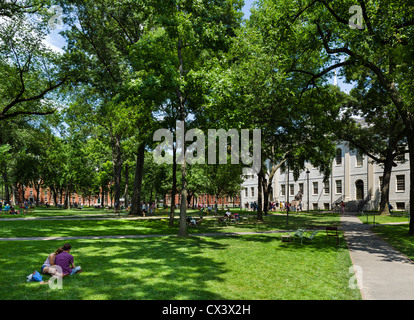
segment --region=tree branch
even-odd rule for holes
[[[21,95],[17,97],[10,103],[4,107],[0,114],[0,118],[5,117],[7,112],[13,107],[18,104],[20,103],[33,101],[38,100],[44,97],[46,94],[62,85],[62,84],[66,82],[67,78],[65,77],[64,79],[54,85],[51,86],[44,90],[39,94],[28,98],[20,98]]]
[[[38,112],[24,111],[20,111],[3,115],[5,114],[0,114],[0,121],[3,120],[10,118],[15,117],[19,115],[42,115],[40,116],[52,114],[57,110],[55,109],[45,112]]]

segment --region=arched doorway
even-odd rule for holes
[[[363,200],[364,198],[364,182],[361,180],[357,180],[355,184],[356,186],[356,200]]]

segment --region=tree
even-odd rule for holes
[[[155,45],[164,53],[162,66],[167,66],[168,71],[161,79],[168,89],[172,88],[169,94],[169,100],[174,109],[176,120],[182,121],[184,133],[190,126],[188,116],[192,115],[197,119],[204,101],[203,75],[205,71],[204,62],[227,50],[230,39],[234,34],[234,29],[239,26],[241,14],[241,3],[237,1],[227,1],[223,0],[194,2],[185,0],[154,3],[155,17],[154,26],[150,40],[158,40],[150,43]],[[188,192],[187,171],[185,149],[186,141],[178,141],[182,148],[178,158],[181,169],[181,199],[187,199]],[[186,201],[181,201],[179,235],[187,236],[186,213]]]
[[[361,82],[356,89],[351,90],[351,97],[348,102],[344,105],[344,110],[341,117],[338,121],[336,133],[339,139],[349,142],[352,147],[356,148],[361,155],[366,154],[371,160],[384,167],[381,192],[381,196],[379,214],[389,214],[389,198],[390,180],[392,168],[396,167],[401,158],[405,160],[405,155],[408,151],[406,138],[404,136],[404,127],[399,126],[399,121],[393,105],[386,93],[378,87],[378,83],[373,83],[367,88],[361,88]]]
[[[78,99],[78,105],[87,104],[93,109],[87,114],[91,117],[85,121],[99,124],[104,127],[110,139],[112,158],[115,202],[119,203],[121,191],[122,163],[122,142],[136,125],[133,121],[138,118],[127,114],[136,106],[128,106],[128,111],[123,108],[128,100],[131,87],[131,81],[135,81],[135,75],[131,70],[130,52],[129,47],[138,41],[143,31],[139,24],[145,22],[146,10],[137,10],[133,1],[117,2],[112,0],[90,1],[80,0],[76,1],[60,1],[66,14],[64,20],[71,28],[62,33],[68,41],[67,60],[69,65],[82,70],[83,75],[76,78],[77,82],[73,83]],[[139,149],[139,158],[143,156],[145,145]],[[136,213],[137,205],[134,197],[132,212]],[[80,101],[79,91],[84,93],[84,101]],[[96,97],[95,101],[88,100],[89,97]],[[143,110],[135,110],[135,114]],[[137,165],[137,170],[142,166]],[[132,90],[133,95],[137,93]]]
[[[278,169],[288,164],[295,176],[299,177],[299,171],[303,169],[308,161],[317,167],[328,177],[330,171],[330,163],[335,151],[331,132],[333,121],[338,115],[340,104],[344,97],[336,87],[319,82],[317,87],[307,90],[307,80],[294,77],[285,71],[286,61],[293,58],[294,53],[283,49],[279,50],[279,39],[275,39],[269,31],[269,21],[272,25],[279,7],[263,6],[252,14],[245,27],[237,31],[238,37],[233,41],[231,49],[225,59],[213,65],[209,81],[215,85],[210,96],[211,103],[207,111],[210,123],[216,123],[224,128],[253,129],[261,128],[261,144],[259,148],[261,155],[260,171],[256,172],[258,179],[258,220],[262,219],[263,206],[267,213],[269,194],[273,177]]]
[[[61,61],[61,57],[46,47],[43,43],[47,32],[42,15],[38,14],[43,11],[46,1],[14,1],[9,3],[2,3],[0,7],[0,16],[2,20],[0,27],[0,120],[12,118],[22,115],[47,115],[55,112],[55,107],[50,97],[51,93],[63,85],[70,76],[70,70],[66,70]],[[34,19],[35,12],[39,19]]]
[[[335,69],[340,70],[340,75],[345,77],[347,81],[365,82],[367,78],[376,81],[392,101],[400,123],[404,128],[410,159],[414,159],[414,132],[413,93],[411,89],[413,54],[414,10],[410,3],[403,1],[389,1],[381,2],[381,7],[374,1],[360,1],[357,10],[360,20],[356,28],[348,11],[355,3],[351,1],[336,1],[310,0],[299,3],[280,0],[270,4],[280,8],[278,18],[280,25],[279,31],[275,33],[284,43],[283,47],[296,53],[295,58],[287,61],[287,69],[308,79],[308,85],[314,83],[316,79],[324,78]],[[414,161],[410,161],[410,207],[414,208]],[[414,222],[411,218],[409,234],[414,235]],[[270,2],[262,1],[265,5]]]

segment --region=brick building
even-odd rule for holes
[[[11,199],[10,199],[13,204],[22,203],[25,201],[35,204],[38,198],[39,204],[48,204],[53,205],[64,204],[65,198],[65,194],[61,195],[57,193],[56,199],[56,203],[54,203],[54,196],[49,188],[40,188],[38,196],[36,189],[32,187],[27,187],[23,188],[19,188],[15,199],[14,193],[11,194]],[[88,197],[84,197],[74,192],[69,195],[69,201],[71,205],[76,204],[76,205],[95,206],[101,205],[102,201],[102,194],[97,195]],[[107,194],[104,200],[105,206],[111,203],[110,195]]]

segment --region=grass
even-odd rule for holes
[[[405,255],[412,260],[414,260],[414,236],[410,236],[408,233],[409,229],[408,223],[403,225],[389,225],[375,226],[373,229],[374,232],[380,236],[390,244],[396,249]]]
[[[176,237],[135,239],[87,240],[77,240],[71,241],[76,262],[84,269],[83,273],[64,280],[62,290],[52,290],[46,285],[25,282],[25,277],[35,269],[39,269],[48,252],[53,251],[61,242],[52,241],[20,242],[0,243],[2,271],[0,278],[0,299],[27,299],[112,300],[143,299],[160,300],[261,299],[339,300],[348,299],[360,299],[359,292],[348,288],[349,273],[348,268],[352,265],[345,246],[325,245],[322,236],[316,244],[281,243],[278,235],[252,235],[240,237],[200,237],[180,238]]]
[[[375,224],[379,224],[394,223],[407,222],[408,224],[409,219],[408,215],[387,215],[369,214],[365,214],[363,215],[359,215],[358,218],[365,224],[373,224],[375,218]]]
[[[98,239],[70,240],[76,264],[82,265],[84,273],[63,279],[63,290],[51,290],[48,285],[26,282],[26,276],[35,270],[39,270],[47,255],[63,244],[63,241],[0,241],[0,263],[3,267],[0,276],[0,299],[29,300],[204,300],[248,299],[255,300],[346,300],[361,299],[359,291],[348,289],[349,268],[352,264],[345,242],[342,238],[340,244],[325,242],[324,233],[319,233],[312,243],[281,243],[281,233],[235,236],[225,236],[205,237],[193,236],[182,238],[174,236],[132,239]],[[81,220],[0,220],[0,237],[116,235],[139,234],[177,234],[177,224],[171,228],[166,220],[128,220],[123,218],[112,220],[93,220],[85,218]],[[293,230],[300,226],[315,229],[340,223],[337,214],[312,214],[290,215],[287,227],[285,215],[267,216],[264,222],[252,222],[220,228],[210,220],[199,229],[190,229],[191,233],[281,230]],[[54,215],[49,211],[43,214]]]
[[[120,218],[109,220],[92,220],[86,217],[79,220],[25,220],[9,219],[6,221],[0,219],[0,238],[9,237],[53,237],[76,236],[99,236],[122,235],[178,234],[178,219],[173,227],[169,226],[167,219],[159,219],[131,220]],[[286,215],[270,215],[264,218],[263,222],[250,218],[249,222],[244,222],[239,224],[229,223],[228,226],[220,226],[215,223],[213,217],[206,217],[202,225],[198,228],[189,228],[190,233],[246,232],[259,231],[282,230],[294,230],[300,227],[304,227],[309,229],[322,228],[327,225],[339,225],[339,216],[336,214],[319,214],[308,215],[289,215],[289,223],[286,227]]]

